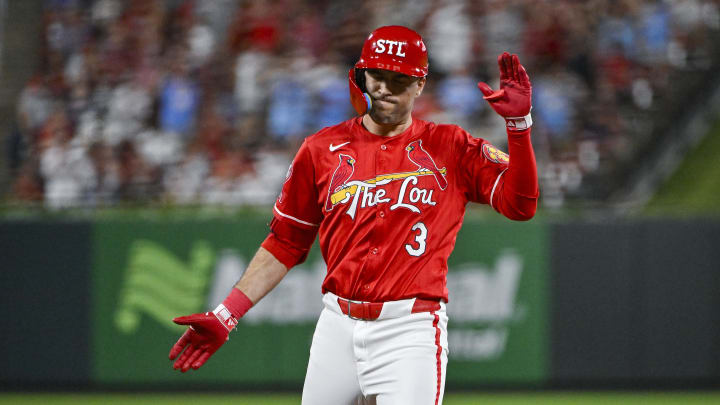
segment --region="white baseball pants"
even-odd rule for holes
[[[415,299],[386,302],[377,320],[367,321],[353,319],[342,313],[335,294],[326,293],[323,298],[325,307],[320,315],[313,338],[302,398],[302,405],[438,405],[442,403],[448,352],[447,333],[447,317],[444,302],[437,311],[411,313]]]

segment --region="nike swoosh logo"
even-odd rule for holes
[[[347,142],[337,145],[330,144],[329,146],[329,150],[332,152],[336,151],[337,150],[343,146],[348,144],[351,142]]]

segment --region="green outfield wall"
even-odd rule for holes
[[[315,247],[304,264],[292,269],[280,285],[244,317],[228,343],[199,371],[181,374],[173,370],[166,354],[184,329],[171,322],[175,316],[210,310],[227,295],[267,233],[268,214],[218,219],[189,220],[159,219],[76,221],[0,221],[0,253],[4,258],[0,275],[3,287],[0,315],[12,325],[0,343],[0,387],[174,387],[301,388],[315,322],[322,308],[320,287],[326,268]],[[676,382],[714,383],[720,379],[720,224],[709,222],[647,222],[603,224],[548,224],[538,221],[523,223],[467,219],[449,263],[449,343],[448,388],[509,387]]]
[[[273,382],[299,385],[303,382],[314,324],[321,310],[321,285],[326,269],[315,248],[305,263],[291,270],[285,280],[244,318],[220,353],[198,373],[183,376],[171,369],[166,357],[170,346],[185,329],[170,322],[174,316],[211,310],[226,296],[234,282],[239,278],[266,233],[266,219],[247,218],[235,221],[129,222],[104,222],[95,224],[93,230],[92,372],[94,378],[103,383],[186,382],[255,384]],[[449,305],[451,358],[448,376],[460,384],[507,382],[541,382],[547,378],[547,253],[545,227],[532,224],[492,224],[470,223],[463,229],[450,265],[449,288],[452,293]]]

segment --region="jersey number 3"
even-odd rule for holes
[[[405,247],[406,251],[411,255],[416,257],[420,256],[425,252],[426,248],[427,229],[423,222],[418,222],[410,229],[413,231],[419,230],[419,233],[415,237],[415,243],[417,243],[417,247],[413,246],[413,244],[406,244]]]

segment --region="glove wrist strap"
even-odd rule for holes
[[[238,323],[238,321],[253,305],[252,301],[240,290],[234,287],[226,298],[213,312],[215,315],[230,332]]]
[[[505,117],[507,129],[513,131],[520,131],[525,130],[531,127],[533,123],[530,112],[526,116],[522,117]]]
[[[238,323],[238,319],[234,317],[225,305],[220,304],[212,311],[215,316],[223,325],[229,332],[233,330]]]

